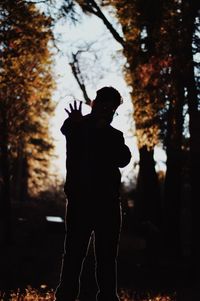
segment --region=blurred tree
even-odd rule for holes
[[[184,31],[183,30],[184,42],[184,53],[182,50],[182,54],[184,57],[184,71],[183,78],[185,85],[187,103],[189,119],[189,128],[188,128],[190,136],[189,141],[189,170],[191,193],[192,224],[192,253],[193,265],[196,270],[196,276],[200,267],[200,248],[197,239],[200,235],[199,208],[199,201],[197,196],[199,195],[199,176],[198,178],[200,167],[200,88],[199,84],[200,78],[200,60],[194,58],[200,55],[200,2],[196,0],[192,2],[188,0],[186,1],[182,1],[182,20]]]
[[[187,145],[184,145],[184,121],[185,107],[188,107],[189,118],[190,122],[189,130],[190,134],[190,154],[193,164],[190,166],[192,190],[197,193],[196,177],[199,164],[199,154],[198,150],[199,140],[195,132],[199,127],[197,123],[198,109],[198,101],[196,80],[197,76],[194,71],[194,55],[198,48],[199,43],[195,32],[199,27],[199,18],[197,18],[199,10],[199,2],[195,1],[164,1],[160,0],[148,1],[139,1],[111,1],[115,6],[117,10],[117,15],[122,25],[123,32],[128,45],[124,50],[125,56],[127,57],[128,65],[125,70],[126,77],[128,81],[133,89],[132,96],[134,107],[134,116],[139,146],[153,147],[158,141],[162,141],[167,153],[167,170],[165,182],[164,224],[164,228],[168,238],[167,242],[173,249],[176,254],[180,254],[180,220],[181,198],[183,186],[183,172],[185,164],[183,161],[183,155]],[[193,199],[191,204],[195,204]]]
[[[50,42],[53,38],[51,27],[51,18],[47,17],[36,9],[35,5],[22,0],[11,1],[7,0],[0,3],[0,38],[1,42],[0,55],[1,59],[0,88],[1,92],[0,97],[0,126],[1,138],[0,142],[1,154],[0,158],[1,186],[2,201],[1,206],[1,211],[4,225],[6,230],[4,231],[5,237],[10,237],[6,233],[9,228],[10,201],[11,193],[13,198],[19,198],[28,194],[33,194],[43,189],[48,180],[48,170],[53,148],[53,142],[49,132],[49,119],[52,115],[54,111],[54,104],[51,99],[53,89],[55,85],[52,75],[52,53],[50,50]]]

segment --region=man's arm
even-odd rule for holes
[[[130,162],[131,158],[131,153],[128,147],[125,143],[125,141],[122,133],[119,133],[117,141],[114,152],[114,156],[118,167],[122,168],[124,167]]]
[[[111,164],[117,167],[122,168],[124,167],[130,162],[131,158],[131,153],[128,147],[125,143],[125,142],[122,131],[114,130],[111,135],[108,136],[106,140],[107,140],[107,145],[105,145],[105,148],[104,148],[106,152],[105,154],[105,158],[107,157],[106,161],[107,159],[108,164]]]

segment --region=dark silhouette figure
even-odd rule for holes
[[[129,163],[131,156],[129,149],[125,144],[122,132],[114,128],[110,124],[112,121],[114,114],[121,101],[121,97],[118,91],[112,87],[104,87],[97,91],[97,95],[92,104],[92,110],[90,114],[83,116],[81,110],[82,103],[78,106],[75,100],[74,105],[70,104],[70,110],[65,109],[69,116],[64,122],[61,131],[66,136],[67,150],[67,158],[66,162],[67,176],[65,187],[65,191],[67,198],[65,249],[63,257],[60,281],[55,294],[57,301],[75,301],[79,292],[79,280],[84,259],[86,255],[90,239],[93,232],[95,238],[94,241],[96,268],[96,278],[99,290],[97,296],[97,301],[118,301],[117,290],[116,263],[121,223],[121,212],[119,191],[121,179],[119,167],[124,167]]]

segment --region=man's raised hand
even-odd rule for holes
[[[83,117],[82,112],[82,104],[81,100],[78,107],[77,105],[77,101],[74,101],[74,105],[70,104],[69,103],[70,110],[69,110],[65,108],[65,110],[68,114],[70,119],[74,122],[78,122],[81,121],[82,117]]]

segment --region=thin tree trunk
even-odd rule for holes
[[[1,232],[1,241],[4,243],[9,243],[11,239],[11,207],[10,186],[10,168],[9,164],[8,143],[8,135],[7,128],[6,115],[3,116],[2,127],[3,131],[2,136],[1,147],[2,151],[1,158],[2,182],[2,194],[1,207],[1,211],[0,215],[2,231]]]
[[[146,146],[140,149],[140,166],[138,178],[137,189],[137,202],[138,214],[142,221],[149,221],[158,227],[160,226],[161,216],[161,200],[160,189],[157,175],[155,169],[155,162],[153,158],[153,150],[148,150]]]
[[[166,161],[167,168],[165,180],[164,195],[164,212],[165,210],[163,228],[165,235],[165,244],[166,250],[168,249],[169,254],[178,258],[181,254],[181,239],[180,218],[181,206],[182,184],[182,141],[183,119],[183,112],[182,112],[184,97],[184,88],[181,81],[179,81],[180,76],[177,71],[174,76],[174,80],[176,80],[177,92],[178,92],[176,96],[177,100],[175,105],[173,105],[173,100],[171,100],[168,116],[168,125],[166,146],[167,162]]]
[[[187,96],[188,100],[189,122],[189,127],[190,137],[189,141],[190,155],[190,163],[189,170],[190,176],[191,194],[190,196],[192,221],[191,222],[192,229],[191,242],[191,256],[194,270],[193,275],[198,275],[200,266],[200,249],[198,241],[200,233],[200,224],[199,213],[200,209],[199,200],[199,182],[200,160],[200,113],[198,110],[198,105],[197,84],[195,80],[194,64],[193,49],[193,42],[198,47],[199,40],[195,42],[193,37],[195,32],[195,20],[199,13],[200,5],[199,1],[184,1],[182,5],[183,5],[183,22],[186,29],[185,46],[184,52],[187,64],[185,69],[185,81],[187,89],[188,94]],[[198,282],[199,285],[199,279]]]

